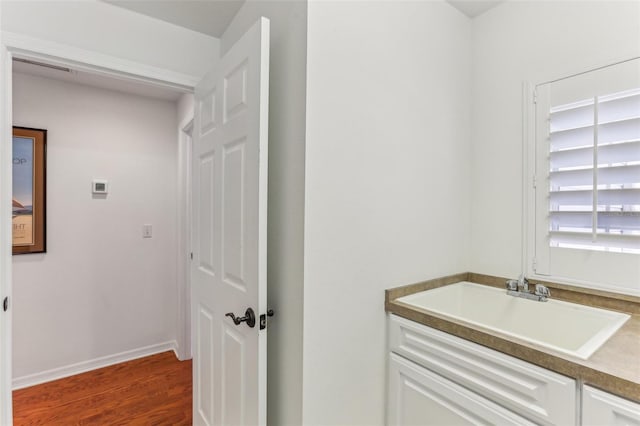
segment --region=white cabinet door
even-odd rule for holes
[[[466,425],[485,425],[489,424],[510,425],[534,425],[531,422],[492,402],[487,400],[436,374],[398,355],[391,353],[389,363],[388,425],[406,426],[413,425],[427,426]]]
[[[588,386],[583,386],[583,405],[582,424],[586,426],[640,426],[640,404],[625,399]]]

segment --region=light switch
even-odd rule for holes
[[[150,224],[144,224],[142,230],[142,234],[143,238],[152,238],[152,225]]]

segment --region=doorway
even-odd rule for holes
[[[220,272],[215,280],[201,280],[200,292],[192,291],[198,303],[198,327],[193,334],[199,350],[194,368],[194,388],[204,392],[194,392],[194,406],[207,408],[196,411],[209,419],[215,404],[217,413],[227,411],[227,419],[246,419],[250,423],[264,422],[266,418],[266,357],[267,317],[274,314],[266,307],[267,223],[267,200],[269,33],[269,20],[260,18],[220,59],[220,68],[202,78],[196,90],[197,108],[193,145],[194,169],[194,193],[198,196],[196,220],[192,221],[210,230],[217,228],[225,232],[193,232],[200,237],[193,258],[198,270],[211,275],[214,263]],[[113,297],[111,285],[128,278],[127,272],[148,260],[144,249],[126,256],[125,268],[114,271],[122,274],[101,287],[95,307],[108,307],[117,302],[129,303],[135,308],[155,308],[139,299]],[[137,196],[127,207],[111,208],[109,219],[123,217],[123,212],[143,209],[150,187],[128,186],[127,182],[138,183],[133,177],[118,180],[116,186]],[[142,219],[142,239],[150,239],[157,235],[153,224],[139,217],[135,225],[123,227],[131,231],[123,241],[135,246],[131,236],[139,233]],[[139,137],[145,133],[123,129],[120,133],[101,141],[99,159],[110,158],[112,143],[119,142],[123,135]],[[146,70],[134,67],[134,71],[122,75],[117,72],[106,73],[115,77],[144,76],[135,80],[174,88],[185,87],[156,78],[145,78]],[[92,343],[99,346],[103,340],[138,324],[135,320],[97,336]],[[52,56],[25,53],[24,49],[9,50],[2,60],[11,56],[44,61]],[[99,269],[94,276],[113,271],[113,260],[105,256],[92,264]],[[81,236],[100,245],[102,241],[91,237],[102,227],[87,226]],[[11,105],[2,112],[2,124],[7,131],[12,124]],[[176,177],[173,168],[168,168],[171,184],[164,181],[166,190],[175,190]],[[134,278],[133,283],[148,283],[167,275]],[[140,156],[136,151],[127,161],[157,157],[155,152]],[[220,305],[213,310],[208,306],[212,293],[223,294],[215,301]],[[108,178],[98,178],[102,190],[109,185],[109,195],[114,193]],[[11,294],[11,279],[0,282],[4,294]],[[228,344],[219,347],[212,344],[222,332]],[[10,376],[10,369],[1,370],[3,388],[8,389],[6,378]],[[77,64],[56,59],[51,65],[61,66]],[[7,200],[11,190],[4,185],[1,198]],[[5,163],[11,152],[10,148],[0,152]],[[3,360],[9,359],[7,345],[2,346]],[[104,201],[110,196],[103,193],[91,199]],[[149,296],[152,292],[145,287],[137,296]],[[2,224],[8,222],[5,211],[0,211]],[[134,176],[148,184],[144,172]],[[227,293],[212,292],[211,283]],[[113,310],[106,320],[119,320]],[[11,310],[4,316],[5,324],[11,321]],[[220,371],[226,372],[223,380],[214,380],[213,376],[221,376]],[[110,229],[115,232],[124,225],[117,223]],[[111,65],[101,56],[93,59]],[[211,392],[214,386],[221,386],[221,392]],[[181,263],[187,258],[174,252]],[[147,267],[146,274],[153,274],[156,269]],[[74,184],[85,177],[69,180],[69,184]],[[3,71],[11,71],[11,65],[4,64]],[[109,67],[96,68],[103,75]],[[10,94],[10,85],[5,81],[4,89]],[[87,121],[97,125],[101,117]],[[76,261],[73,268],[87,265]],[[10,415],[0,414],[10,422]],[[54,54],[61,55],[59,45]],[[126,351],[118,355],[133,355]],[[222,395],[216,401],[213,394]],[[136,312],[132,318],[141,319]],[[120,63],[118,69],[127,68]],[[196,283],[196,273],[191,278]]]
[[[12,297],[15,389],[171,349],[183,359],[191,357],[184,331],[189,329],[188,307],[180,308],[176,303],[188,303],[188,284],[178,270],[187,270],[188,243],[188,206],[178,204],[188,199],[189,177],[179,174],[189,172],[189,139],[177,138],[178,125],[189,120],[189,90],[171,85],[151,84],[118,76],[90,73],[42,61],[19,55],[20,61],[13,64],[13,124],[48,129],[48,245],[46,254],[17,256],[13,260],[13,293]],[[93,194],[90,183],[96,179],[109,182],[107,194]],[[149,239],[142,233],[149,224],[152,232]],[[186,210],[186,223],[180,221],[180,210]],[[131,118],[128,122],[117,120],[123,116]],[[45,348],[34,348],[35,341]],[[185,145],[187,158],[181,153]]]

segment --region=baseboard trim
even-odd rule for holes
[[[93,370],[124,362],[168,351],[173,351],[177,358],[178,351],[177,346],[177,341],[173,341],[147,346],[140,348],[77,363],[37,373],[15,378],[12,381],[12,389],[16,390],[71,376]]]

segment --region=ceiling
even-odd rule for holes
[[[469,17],[473,18],[481,14],[503,2],[505,0],[494,0],[490,1],[480,0],[447,0],[451,5]]]
[[[106,0],[104,2],[167,22],[218,38],[220,38],[235,15],[246,0]],[[452,6],[471,18],[475,17],[503,2],[505,0],[447,0]]]
[[[140,81],[139,82],[107,75],[102,75],[74,70],[67,70],[59,69],[28,63],[17,61],[13,61],[13,72],[38,76],[73,83],[142,96],[171,101],[177,101],[182,93],[179,91],[156,86]]]
[[[104,2],[167,22],[202,33],[215,37],[220,38],[233,18],[241,7],[245,0],[150,0],[146,1],[136,0],[103,0]]]

